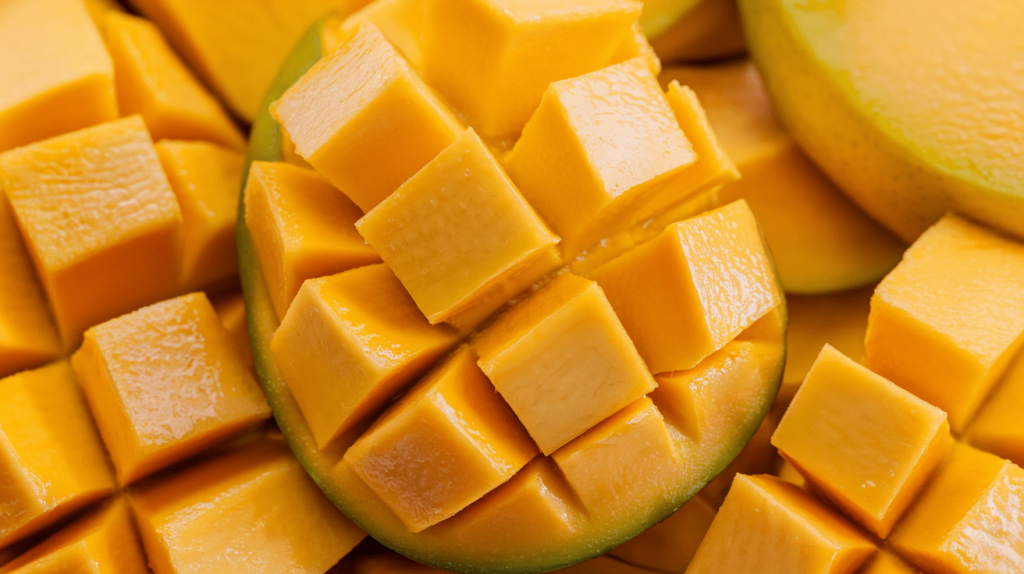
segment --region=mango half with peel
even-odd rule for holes
[[[488,38],[456,24],[447,2],[428,0],[421,23],[427,33],[391,35],[407,19],[376,23],[392,12],[375,11],[356,25],[327,20],[311,29],[285,65],[254,125],[237,235],[239,260],[256,366],[279,427],[306,470],[347,517],[383,544],[422,563],[457,572],[544,572],[571,565],[608,551],[669,516],[723,470],[753,435],[778,391],[785,357],[786,307],[770,255],[749,206],[742,201],[718,207],[714,191],[736,171],[719,147],[692,92],[677,84],[663,93],[644,57],[621,59],[620,43],[637,40],[632,30],[640,4],[623,0],[555,1],[468,0],[457,3],[511,46],[503,55],[481,49]],[[269,225],[249,194],[265,192],[276,167],[298,156],[365,213],[352,226],[382,260],[362,267],[341,260],[307,273],[295,266],[301,286],[282,300],[267,267],[281,265],[281,225]],[[448,53],[445,38],[499,67],[472,79],[432,58]],[[522,66],[542,40],[554,51],[575,49],[575,41],[598,47],[585,59],[554,65]],[[327,204],[280,201],[274,211],[277,222],[328,221]],[[479,95],[531,74],[500,102]],[[329,233],[319,224],[307,228],[304,245],[315,245]],[[424,38],[415,64],[406,57],[409,37]],[[334,256],[313,250],[288,256],[326,262]],[[302,193],[280,179],[276,194]],[[564,183],[553,192],[540,174]]]

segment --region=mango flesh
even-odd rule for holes
[[[746,44],[736,0],[645,0],[643,13],[640,19],[644,31],[651,39],[652,47],[661,58],[668,62],[683,62],[712,61],[746,53]]]
[[[1024,426],[1018,415],[1024,401],[1024,356],[1019,353],[985,404],[968,427],[965,435],[969,443],[981,449],[1011,460],[1019,466],[1024,464]]]

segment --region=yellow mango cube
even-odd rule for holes
[[[1,574],[51,574],[55,573],[78,574],[148,574],[150,570],[126,503],[123,499],[119,498],[102,505],[32,548],[0,569]]]
[[[271,112],[295,144],[297,153],[321,173],[365,212],[376,206],[457,138],[464,130],[457,118],[431,90],[371,21],[367,22],[335,51],[318,62],[271,107]],[[325,101],[337,102],[325,110],[320,103]]]
[[[952,431],[961,433],[1024,341],[1024,245],[953,215],[948,215],[919,237],[905,254],[903,260],[878,286],[872,299],[865,344],[866,366],[912,393],[947,412]]]
[[[543,272],[525,277],[519,272],[552,251],[558,240],[521,195],[473,130],[467,130],[419,172],[356,223],[357,229],[401,281],[431,323],[438,323],[465,309],[493,290],[502,289],[511,277],[521,278],[520,291],[539,279]]]
[[[952,441],[945,413],[865,368],[826,345],[811,369],[772,437],[772,444],[810,483],[866,528],[884,539],[944,457]]]
[[[114,63],[117,97],[121,115],[141,114],[154,139],[203,140],[238,150],[244,149],[246,142],[240,131],[217,100],[209,93],[169,46],[156,26],[147,20],[116,11],[112,11],[105,16],[104,31],[106,43]]]
[[[671,371],[689,369],[736,337],[739,333],[779,305],[782,299],[769,256],[764,245],[755,219],[745,202],[739,201],[708,213],[670,226],[655,239],[598,268],[592,275],[604,291],[651,372],[658,374]]]
[[[773,477],[738,475],[689,567],[688,574],[832,574],[852,574],[875,553],[875,546],[868,536],[812,496],[793,485]]]
[[[12,150],[0,155],[0,186],[5,187],[19,226],[46,291],[66,348],[74,348],[80,343],[82,332],[91,326],[172,295],[177,285],[179,243],[182,215],[151,140],[140,117],[134,116]]]
[[[0,15],[0,61],[4,62],[3,81],[0,85],[0,152],[62,134],[116,119],[118,115],[113,66],[102,39],[82,0],[7,0]]]
[[[206,296],[198,292],[150,306],[92,328],[86,333],[84,345],[72,358],[72,364],[91,406],[122,485],[128,484],[197,453],[228,437],[256,425],[270,416],[270,410],[258,384],[249,370],[242,362],[232,340],[221,324]]]
[[[697,157],[677,121],[655,77],[641,59],[637,58],[581,76],[551,84],[506,161],[509,174],[527,199],[562,239],[561,249],[566,258],[572,257],[621,227],[635,208],[657,190],[658,184],[695,162]]]
[[[219,296],[211,302],[218,317],[238,351],[243,363],[251,369],[255,370],[252,348],[249,334],[247,313],[244,298],[241,292],[235,292],[225,295]]]
[[[28,371],[0,380],[0,510],[0,549],[33,534],[110,493],[114,487],[114,477],[100,438],[70,366],[64,361],[32,371]]]
[[[1006,574],[1019,573],[1024,565],[1024,470],[994,455],[984,453],[966,445],[958,444],[953,448],[949,458],[932,479],[890,536],[889,543],[902,555],[927,572]]]
[[[632,539],[610,551],[608,555],[651,570],[674,574],[684,574],[687,566],[692,559],[711,524],[718,510],[702,497],[694,497],[669,517]]]
[[[397,392],[420,375],[457,342],[457,334],[447,325],[431,326],[393,273],[383,263],[359,268],[328,277],[306,281],[271,341],[271,353],[319,446],[323,447],[353,424],[360,421],[384,405]]]
[[[613,55],[610,63],[614,64],[623,62],[640,56],[648,66],[654,76],[658,76],[662,70],[661,62],[647,38],[639,22],[635,21],[631,28],[631,33],[626,36],[619,45]]]
[[[183,231],[182,259],[179,279],[183,292],[210,286],[234,276],[237,272],[237,259],[235,247],[235,231],[244,157],[240,152],[204,142],[165,141],[157,142],[155,147],[171,187],[177,198],[182,213]]]
[[[563,274],[498,318],[496,322],[479,335],[474,344],[481,367],[511,407],[545,455],[550,454],[606,418],[654,389],[656,384],[598,285],[591,281],[569,274]]]
[[[342,21],[335,31],[335,42],[339,45],[357,32],[359,27],[366,21],[373,22],[414,68],[420,69],[422,65],[421,41],[425,4],[425,0],[374,0]],[[327,51],[334,51],[328,46]],[[329,35],[325,29],[325,36]],[[325,38],[325,45],[329,43]]]
[[[516,137],[541,101],[541,97],[550,83],[590,72],[608,64],[621,42],[632,33],[631,26],[640,13],[642,3],[632,0],[427,0],[422,38],[423,69],[426,79],[449,99],[487,139]]]
[[[358,233],[354,224],[363,214],[353,203],[314,171],[283,163],[252,162],[245,192],[245,218],[278,318],[283,318],[296,294],[305,280],[334,274],[380,261],[380,257]]]
[[[153,574],[202,574],[206,573],[239,574],[286,572],[326,572],[365,537],[326,497],[304,471],[283,441],[262,440],[171,476],[131,491],[129,496]]]
[[[1018,352],[1018,356],[1006,371],[1002,379],[985,404],[981,408],[967,430],[966,437],[971,444],[981,449],[1012,461],[1019,466],[1024,464],[1024,417],[1020,417],[1024,407],[1024,353]]]

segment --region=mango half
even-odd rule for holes
[[[758,429],[778,389],[785,360],[786,307],[774,268],[750,209],[742,201],[684,220],[700,208],[666,209],[646,221],[657,230],[607,225],[614,232],[601,249],[566,255],[529,205],[512,217],[541,226],[532,237],[536,253],[500,284],[481,282],[485,312],[437,299],[411,281],[409,264],[385,248],[422,249],[429,239],[408,245],[384,237],[395,229],[371,225],[382,218],[402,219],[402,205],[435,205],[428,196],[437,173],[430,163],[388,197],[373,201],[357,228],[381,252],[384,262],[306,281],[282,318],[278,315],[254,240],[262,231],[247,224],[244,192],[236,240],[256,368],[277,422],[302,465],[332,501],[363,530],[387,546],[418,561],[456,572],[543,572],[569,566],[610,550],[671,515],[725,468]],[[254,173],[288,157],[286,134],[270,111],[300,78],[327,56],[333,28],[321,22],[310,30],[283,67],[254,123],[248,158]],[[344,414],[316,402],[316,359],[374,347],[389,349],[366,375],[382,382],[352,397]],[[433,162],[453,156],[473,163],[474,185],[491,185],[507,210],[523,200],[474,131],[455,135]],[[659,340],[655,333],[674,318],[699,324],[700,331]],[[624,194],[650,200],[666,187],[633,185]],[[644,279],[662,260],[673,265],[666,283]],[[677,371],[714,376],[676,377],[687,384],[658,383],[654,375]],[[715,254],[719,244],[741,245],[733,266]],[[358,342],[372,321],[390,341]],[[657,297],[680,294],[654,323]],[[608,68],[615,74],[646,74],[629,62]],[[624,218],[612,196],[607,202],[606,222]],[[394,301],[385,311],[365,312],[380,304],[369,292]],[[544,96],[563,108],[572,107],[551,88]],[[418,349],[406,361],[390,344]],[[448,351],[431,370],[425,357],[437,358],[440,345]],[[300,391],[290,373],[309,374]],[[360,27],[355,42],[377,41]],[[308,423],[311,411],[334,415]],[[685,161],[703,170],[709,166],[693,157]],[[688,172],[684,161],[672,175]],[[469,250],[468,240],[452,248]]]

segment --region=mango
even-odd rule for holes
[[[252,349],[249,338],[249,330],[244,298],[241,292],[235,292],[219,296],[211,301],[217,315],[237,350],[242,361],[251,371],[255,369]]]
[[[677,574],[683,574],[698,548],[713,520],[717,510],[703,498],[695,497],[666,519],[635,538],[609,552],[608,556],[652,570]]]
[[[421,44],[424,22],[426,0],[374,0],[361,9],[332,26],[332,22],[325,22],[324,35],[325,52],[331,53],[343,42],[357,32],[359,27],[365,22],[371,21],[401,53],[413,68],[422,70],[422,51]]]
[[[1019,353],[985,404],[980,409],[964,435],[969,443],[983,450],[1011,460],[1019,466],[1024,463],[1024,424],[1019,415],[1024,399],[1024,354]]]

